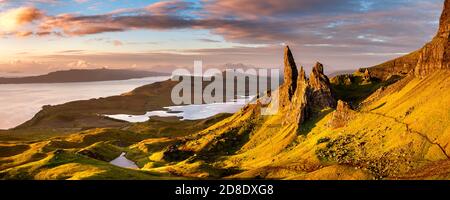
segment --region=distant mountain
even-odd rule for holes
[[[71,69],[73,70],[60,71],[52,72],[48,74],[44,75],[12,78],[8,78],[0,77],[0,84],[15,84],[38,83],[57,83],[80,82],[108,81],[117,80],[125,80],[129,79],[149,77],[154,76],[168,76],[169,74],[157,72],[143,71],[134,70],[118,69]]]

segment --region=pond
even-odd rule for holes
[[[124,152],[122,152],[120,156],[110,162],[110,164],[120,167],[125,168],[135,169],[139,169],[139,168],[134,162],[130,160],[125,157],[126,153]]]

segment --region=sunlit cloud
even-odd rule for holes
[[[19,8],[11,9],[0,13],[0,31],[4,32],[8,32],[15,31],[24,26],[32,22],[42,18],[44,15],[42,11],[36,8],[32,7],[21,7]]]

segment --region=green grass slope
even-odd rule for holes
[[[152,164],[148,158],[154,152],[162,150],[178,138],[198,132],[231,115],[222,114],[203,120],[189,121],[191,120],[182,121],[172,118],[156,118],[143,123],[138,123],[120,128],[101,128],[91,129],[67,135],[61,135],[49,138],[52,134],[45,138],[17,138],[4,139],[0,141],[0,179],[36,179],[40,180],[51,179],[113,179],[117,180],[130,179],[172,179],[176,176],[166,172],[153,172],[144,169]],[[143,170],[136,170],[117,167],[110,164],[109,162],[119,156],[122,152],[126,152],[126,157],[136,163]],[[183,125],[186,129],[172,129],[176,125]],[[177,179],[183,178],[178,176]]]

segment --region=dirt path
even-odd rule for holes
[[[389,115],[374,112],[366,111],[360,111],[361,113],[370,114],[371,114],[387,118],[391,119],[398,123],[403,124],[406,128],[408,132],[416,134],[420,136],[425,139],[425,140],[431,144],[436,145],[444,154],[447,158],[448,159],[450,159],[450,155],[448,155],[445,149],[446,148],[448,144],[444,146],[443,146],[437,142],[432,140],[424,133],[422,133],[418,131],[416,131],[410,128],[410,125],[394,117],[388,116]]]

